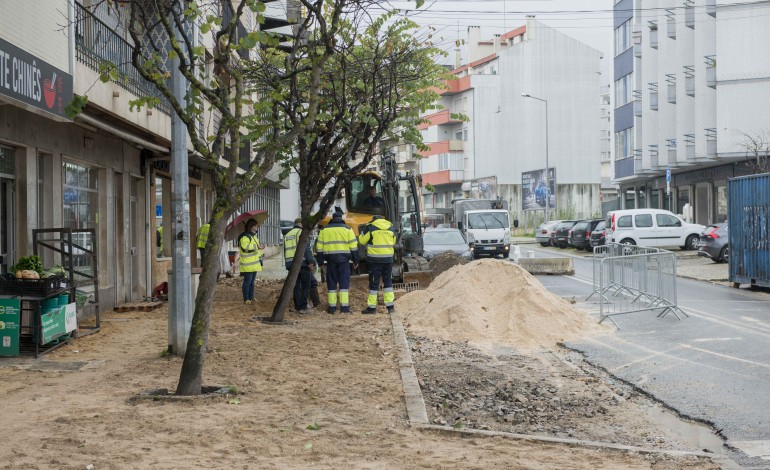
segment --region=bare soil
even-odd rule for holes
[[[231,395],[176,401],[135,400],[142,390],[176,387],[182,359],[163,355],[167,345],[167,307],[150,312],[106,313],[100,333],[74,340],[39,360],[0,360],[0,468],[67,469],[204,468],[344,468],[583,469],[587,468],[644,469],[719,468],[705,459],[690,457],[667,457],[560,444],[523,441],[497,437],[465,437],[416,429],[408,423],[389,315],[287,314],[289,324],[277,326],[254,321],[254,317],[269,315],[281,285],[263,281],[256,288],[257,305],[243,306],[238,280],[226,280],[218,287],[213,311],[204,384],[231,386]],[[451,413],[431,411],[431,415],[449,422],[459,416],[469,425],[539,433],[610,439],[611,429],[618,429],[618,442],[652,444],[639,430],[646,430],[661,446],[676,445],[664,431],[651,427],[633,401],[601,383],[535,353],[492,357],[450,342],[421,339],[414,342],[418,373],[424,379],[427,402],[434,406],[443,392]],[[479,408],[486,417],[456,413],[477,403],[466,398],[491,400]],[[351,300],[354,313],[365,307],[366,294],[355,292]],[[516,410],[516,396],[522,393],[534,410]],[[511,403],[500,418],[495,410],[499,402]],[[554,397],[561,398],[564,417],[558,417]],[[535,398],[532,388],[546,390]],[[617,405],[611,404],[614,395],[621,397]],[[614,420],[601,422],[608,413]]]

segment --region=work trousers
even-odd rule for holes
[[[304,310],[308,308],[308,301],[310,290],[312,273],[307,266],[302,266],[293,290],[293,299],[296,311]]]
[[[339,301],[342,313],[349,313],[350,262],[346,261],[342,263],[335,263],[329,262],[326,269],[329,309],[332,313],[336,308],[339,292]]]
[[[369,293],[367,303],[369,309],[376,309],[377,303],[377,298],[380,282],[382,280],[383,290],[383,299],[385,306],[389,309],[393,309],[394,298],[394,294],[392,282],[392,262],[384,263],[376,263],[368,261],[369,275]]]
[[[246,272],[242,273],[243,277],[242,292],[244,301],[252,301],[254,296],[254,284],[256,276],[256,272]]]

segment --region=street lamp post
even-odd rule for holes
[[[546,172],[545,176],[546,182],[546,193],[545,218],[545,222],[550,221],[549,215],[550,199],[551,195],[550,188],[549,161],[549,154],[548,121],[548,100],[540,98],[522,92],[521,97],[534,99],[545,103],[545,142]]]

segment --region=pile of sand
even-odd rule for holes
[[[475,261],[463,266],[455,266],[436,278],[426,290],[410,292],[396,302],[397,309],[404,314],[411,333],[451,341],[466,341],[484,349],[498,345],[502,345],[525,349],[541,346],[552,347],[563,341],[608,332],[611,328],[597,324],[597,320],[572,308],[568,302],[548,292],[538,280],[519,266],[506,261],[487,259]]]

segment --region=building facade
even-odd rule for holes
[[[697,223],[706,224],[725,221],[727,214],[727,178],[753,172],[747,161],[752,140],[766,139],[770,132],[770,52],[764,46],[770,39],[770,5],[765,2],[748,2],[705,0],[674,1],[670,0],[622,0],[615,3],[615,56],[614,60],[615,102],[614,128],[616,145],[613,180],[621,186],[621,203],[624,208],[645,207],[670,209]]]
[[[21,257],[34,254],[33,230],[52,228],[95,229],[95,237],[87,236],[77,241],[97,252],[98,286],[101,311],[150,295],[154,287],[167,279],[174,230],[158,228],[172,227],[171,206],[170,138],[171,130],[170,108],[162,102],[153,109],[131,109],[130,101],[142,96],[157,95],[155,88],[144,82],[130,64],[131,46],[125,26],[125,5],[120,2],[50,0],[27,2],[0,0],[0,216],[0,272],[5,272]],[[211,181],[203,161],[192,154],[189,169],[190,252],[196,254],[193,237],[198,227],[209,218],[214,198]],[[259,236],[268,243],[279,243],[279,192],[281,182],[277,181],[244,203],[244,209],[267,209],[271,215]],[[100,66],[105,60],[119,65],[127,80],[105,83],[99,81]],[[64,111],[74,95],[88,95],[88,105],[74,121]],[[46,265],[61,261],[52,253],[42,251]]]
[[[478,27],[468,28],[467,53],[469,63],[451,71],[455,76],[440,92],[440,107],[424,117],[430,122],[421,126],[424,141],[431,147],[419,162],[424,186],[431,185],[424,195],[425,213],[451,215],[451,200],[457,196],[486,197],[502,197],[508,201],[511,213],[525,225],[536,225],[543,220],[545,205],[542,188],[548,186],[551,204],[550,217],[588,217],[600,211],[601,156],[600,149],[600,52],[530,18],[525,25],[488,41],[481,41]],[[550,169],[546,177],[546,160]]]

